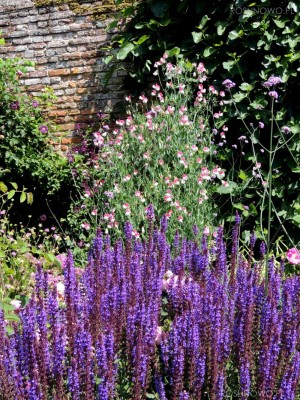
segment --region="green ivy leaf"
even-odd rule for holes
[[[117,54],[117,59],[120,60],[124,60],[128,55],[135,47],[132,43],[126,43],[126,45],[121,48]]]
[[[239,92],[240,93],[235,93],[233,96],[234,99],[237,103],[241,101],[248,96],[247,95],[247,94]]]
[[[236,188],[237,188],[237,184],[234,182],[230,181],[229,183],[228,181],[228,186],[220,185],[216,190],[217,193],[222,194],[229,194],[233,193]]]
[[[208,57],[214,53],[215,53],[215,52],[217,49],[213,47],[209,46],[211,47],[208,47],[204,50],[203,55],[204,57]]]
[[[170,57],[179,55],[180,53],[180,49],[179,47],[175,47],[173,48],[169,50],[168,49],[168,53]]]
[[[240,15],[239,20],[240,22],[244,22],[245,21],[251,17],[255,14],[252,10],[248,9],[247,9],[242,13],[244,14]]]
[[[217,33],[219,36],[223,35],[225,31],[227,26],[229,25],[228,22],[220,21],[219,21],[214,25],[217,26]]]
[[[253,89],[253,86],[250,84],[245,82],[241,84],[240,87],[241,90],[249,92]]]
[[[203,36],[203,32],[192,32],[193,39],[195,44],[198,44],[201,40]]]
[[[223,68],[229,71],[233,68],[236,63],[236,61],[234,60],[230,60],[232,61],[223,62]]]
[[[238,32],[234,30],[230,32],[228,36],[228,37],[230,40],[234,40],[238,38],[239,36]]]
[[[208,15],[204,15],[202,18],[198,27],[198,29],[203,29],[206,24],[211,18],[208,17]]]

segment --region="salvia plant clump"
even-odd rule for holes
[[[120,240],[111,245],[109,237],[98,233],[91,250],[86,268],[80,276],[75,272],[72,255],[68,256],[64,268],[64,285],[51,287],[46,273],[39,267],[36,274],[35,290],[28,304],[19,311],[20,323],[13,326],[13,333],[8,334],[2,311],[0,315],[0,391],[2,400],[91,399],[125,399],[140,400],[150,398],[165,400],[224,399],[292,400],[297,398],[300,378],[300,276],[284,277],[284,264],[278,265],[270,258],[267,291],[264,285],[264,245],[261,245],[261,259],[256,263],[252,255],[256,238],[252,235],[250,252],[245,259],[238,251],[238,235],[240,219],[237,215],[231,250],[227,254],[221,226],[215,239],[209,240],[208,235],[198,238],[195,227],[195,240],[189,241],[176,235],[171,246],[166,240],[167,219],[163,218],[159,229],[155,229],[153,208],[148,207],[149,233],[147,242],[133,237],[131,224],[125,224],[125,244]]]

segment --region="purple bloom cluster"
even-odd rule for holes
[[[148,393],[156,393],[161,400],[205,399],[208,394],[210,399],[221,400],[231,393],[237,393],[239,399],[282,400],[294,400],[298,394],[300,377],[300,276],[284,278],[282,265],[277,268],[273,259],[269,260],[268,293],[264,289],[263,270],[265,263],[262,256],[260,262],[253,262],[251,255],[247,260],[238,251],[240,218],[237,214],[230,255],[226,251],[222,228],[209,248],[206,236],[189,241],[176,235],[173,247],[168,244],[165,235],[168,223],[162,219],[160,230],[153,227],[153,211],[150,207],[148,214],[151,227],[148,241],[144,242],[134,238],[129,222],[125,225],[126,244],[119,240],[112,246],[109,236],[103,237],[99,231],[89,254],[87,266],[80,277],[76,276],[72,254],[68,255],[64,271],[64,293],[59,293],[49,282],[47,274],[38,265],[34,292],[28,304],[19,314],[21,322],[13,325],[14,333],[7,335],[3,311],[0,312],[0,399],[7,400],[88,399],[111,400],[116,398],[145,399]],[[257,239],[251,235],[251,253]]]
[[[280,77],[272,76],[270,77],[269,77],[267,81],[263,83],[263,86],[269,88],[277,85],[281,83],[282,83],[282,81]]]
[[[229,79],[227,79],[223,81],[222,84],[224,85],[227,90],[229,90],[235,87],[237,85],[234,82]]]

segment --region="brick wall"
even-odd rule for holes
[[[0,57],[23,57],[36,63],[35,69],[31,70],[22,83],[28,92],[34,95],[38,93],[46,86],[51,87],[58,98],[48,112],[49,116],[59,125],[55,134],[58,138],[58,145],[62,151],[66,150],[66,145],[77,139],[71,136],[76,123],[88,123],[100,109],[104,112],[111,111],[124,96],[122,89],[122,83],[124,72],[120,71],[114,74],[108,87],[104,87],[103,78],[108,67],[104,63],[104,56],[100,49],[109,42],[110,36],[105,29],[115,9],[111,0],[91,1],[70,2],[70,0],[58,1],[59,5],[52,5],[56,0],[41,0],[42,6],[37,5],[37,1],[19,0],[0,0],[0,30],[6,41],[5,47],[0,46]]]

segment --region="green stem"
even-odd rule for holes
[[[268,290],[268,266],[270,251],[271,229],[272,204],[272,171],[273,159],[272,155],[273,141],[273,137],[274,115],[274,98],[272,99],[271,112],[271,128],[270,135],[269,158],[269,163],[268,186],[268,190],[269,194],[268,199],[268,211],[267,242],[266,264],[265,277],[265,293],[267,296]]]

